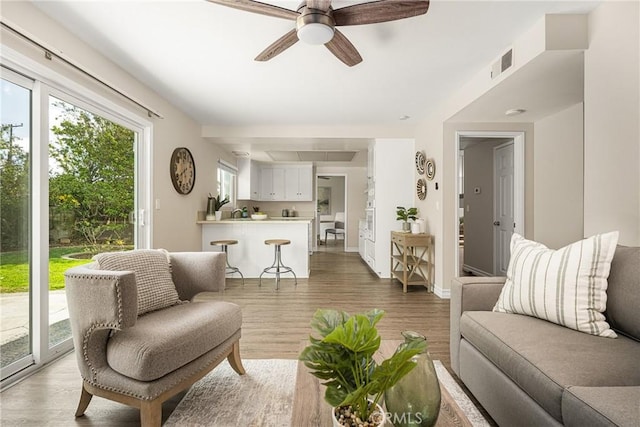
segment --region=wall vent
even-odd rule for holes
[[[513,66],[513,51],[514,50],[510,49],[500,57],[497,61],[492,64],[491,69],[491,78],[494,79],[505,71]]]

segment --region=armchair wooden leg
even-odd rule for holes
[[[74,417],[78,417],[83,416],[93,396],[92,394],[87,391],[83,382],[81,395],[80,400]]]
[[[153,399],[155,400],[141,402],[140,409],[141,427],[160,427],[162,422],[162,402],[157,399]]]
[[[239,343],[237,340],[233,345],[232,352],[228,355],[227,359],[230,365],[234,370],[236,372],[241,375],[245,374],[246,372],[242,364],[239,349]]]

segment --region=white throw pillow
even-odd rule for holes
[[[618,231],[596,235],[557,250],[550,250],[543,244],[528,240],[514,232],[511,242],[511,256],[507,272],[506,282],[493,311],[528,315],[547,320],[582,332],[605,337],[616,338],[615,334],[606,321],[603,313],[606,309],[608,278],[611,263],[618,239]]]
[[[172,278],[168,254],[165,250],[150,250],[137,250],[121,252],[112,252],[97,254],[93,259],[97,262],[100,269],[114,271],[134,271],[137,287],[138,316],[153,311],[168,307],[179,303],[179,297]]]

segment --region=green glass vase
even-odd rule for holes
[[[435,425],[439,413],[441,400],[440,387],[433,362],[426,348],[423,353],[417,354],[412,360],[417,364],[408,374],[385,392],[385,400],[388,420],[396,427],[429,427]],[[402,332],[405,342],[399,345],[401,347],[414,340],[427,340],[423,335],[410,331]]]

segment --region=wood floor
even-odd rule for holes
[[[335,252],[324,250],[311,256],[311,273],[309,279],[299,279],[296,287],[291,279],[282,279],[280,290],[276,291],[273,279],[265,279],[259,288],[257,279],[248,279],[243,287],[238,279],[228,279],[226,291],[212,297],[240,304],[243,312],[243,329],[240,343],[242,357],[248,359],[297,358],[301,340],[306,340],[311,331],[309,324],[312,315],[317,308],[333,308],[346,310],[351,313],[377,308],[385,310],[386,314],[378,328],[383,339],[401,339],[400,333],[404,330],[414,330],[427,336],[431,357],[441,360],[450,371],[449,344],[449,301],[441,299],[420,287],[414,287],[404,294],[400,283],[378,278],[364,264],[357,253]],[[139,425],[138,410],[94,397],[84,417],[77,419],[73,417],[80,393],[81,380],[77,368],[74,354],[69,354],[27,379],[4,391],[0,397],[0,424],[4,426],[24,425],[31,426],[118,426]],[[182,396],[178,396],[163,405],[163,420],[167,418]]]

